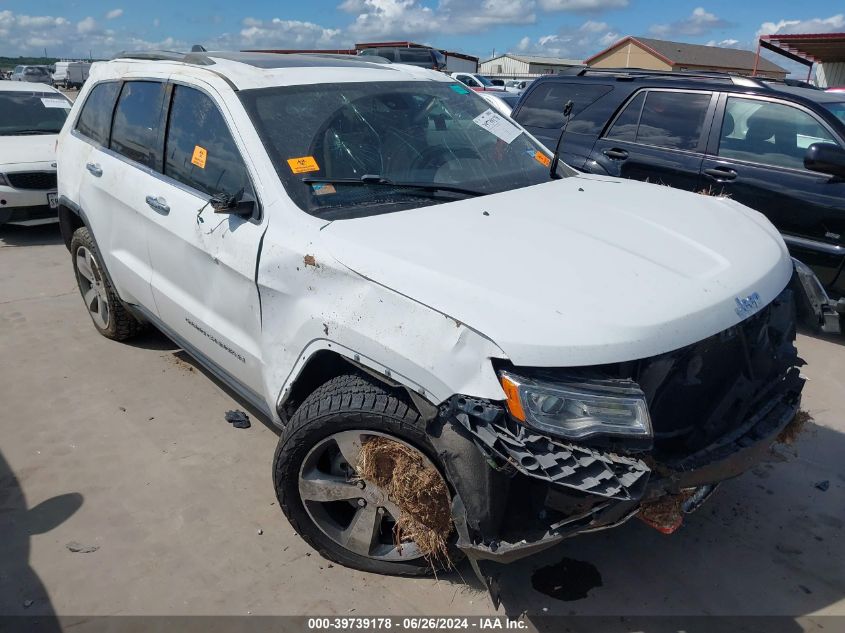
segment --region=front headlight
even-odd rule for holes
[[[572,439],[581,439],[596,435],[603,435],[648,438],[652,435],[651,421],[645,396],[634,382],[616,386],[604,381],[552,382],[519,376],[505,371],[500,371],[500,380],[507,397],[508,410],[514,418],[537,430]]]
[[[8,181],[5,175],[6,174],[0,173],[0,186],[11,186]]]

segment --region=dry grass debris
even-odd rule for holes
[[[786,445],[790,445],[794,444],[798,437],[805,429],[807,423],[813,421],[812,417],[807,411],[799,410],[793,419],[780,433],[777,437],[775,441]]]
[[[397,545],[412,541],[431,563],[438,563],[446,567],[451,567],[447,543],[453,527],[452,523],[449,491],[440,473],[426,463],[422,456],[415,450],[401,443],[379,436],[375,436],[364,440],[357,467],[357,472],[361,478],[377,485],[385,491],[389,498],[401,510],[394,531],[394,539]]]

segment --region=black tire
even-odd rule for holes
[[[70,249],[74,271],[81,294],[84,300],[85,291],[78,266],[78,254],[84,249],[91,253],[98,269],[97,273],[98,278],[102,284],[109,317],[104,327],[96,321],[87,304],[86,307],[93,324],[99,333],[112,340],[125,340],[137,335],[146,328],[146,324],[140,321],[131,314],[122,303],[110,282],[108,276],[103,273],[105,269],[101,256],[87,226],[81,227],[74,232],[71,242]]]
[[[424,558],[400,562],[375,559],[352,552],[330,538],[316,525],[306,510],[299,492],[299,475],[304,460],[313,447],[329,436],[344,430],[374,431],[392,436],[422,451],[443,474],[443,469],[427,438],[421,416],[404,400],[402,391],[389,389],[369,375],[356,373],[338,376],[325,383],[307,397],[286,426],[281,436],[274,456],[273,477],[277,497],[281,508],[295,530],[305,541],[325,558],[350,568],[373,573],[404,576],[421,576],[433,573],[432,563]],[[460,554],[450,547],[452,561],[460,559]]]

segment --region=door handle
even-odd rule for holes
[[[606,156],[612,159],[617,160],[624,160],[628,158],[629,154],[626,150],[615,148],[604,149],[602,153]]]
[[[101,177],[103,172],[99,164],[89,162],[86,164],[86,168],[90,173],[96,177]]]
[[[703,170],[704,174],[713,179],[719,181],[730,181],[736,179],[738,174],[735,170],[724,167],[718,167]]]
[[[154,210],[160,213],[165,214],[169,213],[170,209],[166,202],[165,198],[148,195],[146,198],[146,203]]]

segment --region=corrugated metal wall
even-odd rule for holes
[[[447,63],[446,70],[450,72],[468,72],[473,73],[477,72],[477,65],[474,61],[449,55],[447,54],[446,59]]]
[[[819,87],[826,88],[832,87],[845,86],[845,62],[834,62],[832,63],[822,63],[817,65],[815,73],[816,75],[816,82]]]
[[[479,72],[484,75],[495,76],[524,76],[529,74],[529,64],[506,56],[502,56],[479,64]]]

